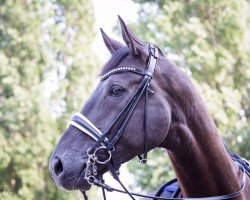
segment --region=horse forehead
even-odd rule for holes
[[[118,66],[118,67],[123,66],[127,66],[129,67],[133,66],[140,67],[145,67],[146,64],[145,59],[144,59],[141,57],[136,57],[131,54],[128,55],[122,60]]]
[[[120,72],[122,73],[118,73],[114,74],[111,76],[106,80],[104,81],[107,81],[107,85],[105,85],[105,87],[109,87],[115,84],[122,86],[128,89],[128,87],[131,87],[136,84],[138,85],[140,80],[141,80],[141,75],[139,75],[134,73],[128,72]],[[133,89],[132,87],[131,89]]]

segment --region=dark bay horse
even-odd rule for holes
[[[126,46],[110,38],[101,30],[105,45],[112,55],[110,59],[103,67],[100,76],[100,82],[80,112],[73,116],[66,131],[58,143],[50,159],[50,172],[57,185],[68,190],[75,190],[88,191],[93,183],[107,190],[111,189],[102,180],[102,175],[109,170],[114,178],[120,182],[117,172],[121,164],[126,162],[138,155],[143,154],[140,162],[146,162],[147,152],[158,147],[166,149],[173,165],[181,190],[182,199],[188,198],[215,197],[205,199],[232,199],[243,200],[250,199],[250,179],[245,174],[245,169],[231,158],[226,149],[215,125],[203,101],[188,76],[170,62],[156,46],[140,40],[119,17],[123,36]],[[134,199],[132,194],[122,185],[126,193]]]

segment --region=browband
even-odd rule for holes
[[[116,73],[129,72],[130,72],[142,75],[147,75],[144,70],[141,69],[136,67],[118,67],[120,68],[116,68],[112,70],[111,70],[102,76],[101,75],[100,80],[104,80],[108,78],[110,76]]]

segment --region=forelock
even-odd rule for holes
[[[112,54],[111,58],[105,63],[101,71],[100,76],[104,75],[105,74],[109,71],[116,68],[120,63],[126,56],[127,55],[129,54],[129,49],[127,47],[123,47],[125,48],[122,48],[118,50],[113,53]]]

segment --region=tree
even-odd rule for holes
[[[79,195],[75,193],[68,193],[58,190],[49,174],[48,165],[50,155],[63,128],[62,124],[68,116],[64,117],[63,114],[80,108],[79,98],[81,95],[81,101],[88,92],[91,85],[91,75],[94,70],[97,62],[91,55],[91,42],[94,36],[93,25],[93,10],[91,2],[87,0],[78,1],[74,0],[36,1],[25,1],[3,0],[0,4],[0,118],[0,199],[75,199]],[[72,92],[79,95],[73,97]]]
[[[250,6],[249,1],[245,0],[233,1],[235,0],[206,0],[202,1],[182,0],[159,0],[155,1],[151,0],[133,0],[140,5],[139,17],[140,21],[133,25],[141,37],[153,42],[162,48],[170,59],[184,70],[190,75],[204,99],[213,118],[221,134],[232,150],[250,159],[250,152],[249,148],[250,142],[250,131],[249,127],[250,117],[249,100],[250,88],[249,84],[250,70],[249,66],[250,60],[249,34],[250,30],[250,16],[249,12]],[[151,165],[144,172],[151,175],[145,175],[140,184],[150,190],[158,186],[154,181],[151,185],[151,180],[163,179],[168,180],[169,176],[168,172],[163,168],[169,168],[169,161],[162,163],[162,157],[157,155],[157,168],[152,175],[150,172],[155,167]],[[140,171],[134,169],[131,163],[130,170],[138,176],[143,177]]]

